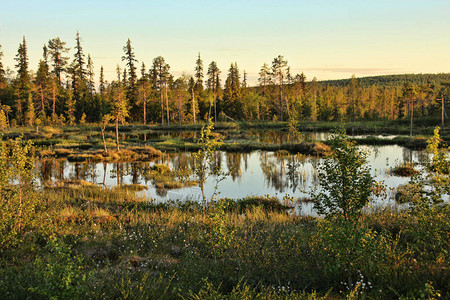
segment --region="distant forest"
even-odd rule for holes
[[[0,130],[10,126],[57,125],[69,125],[89,123],[104,123],[177,124],[196,123],[210,117],[216,120],[277,121],[298,120],[321,121],[392,120],[406,118],[412,113],[415,117],[436,116],[440,115],[442,98],[448,99],[450,95],[450,73],[440,74],[417,74],[389,75],[338,80],[318,81],[314,78],[310,80],[303,74],[291,74],[287,60],[281,55],[274,58],[271,64],[264,63],[261,67],[257,86],[249,87],[246,72],[241,73],[236,62],[231,63],[228,70],[219,70],[216,62],[212,61],[206,67],[199,53],[193,60],[193,75],[184,74],[176,79],[170,72],[170,66],[161,55],[154,58],[150,67],[137,60],[130,39],[123,45],[123,56],[117,59],[125,64],[123,70],[118,64],[116,70],[117,78],[110,82],[105,81],[103,65],[100,69],[100,74],[94,74],[94,62],[89,54],[85,54],[78,32],[75,37],[75,45],[72,50],[59,38],[50,39],[43,47],[42,57],[34,72],[30,69],[25,36],[17,48],[15,73],[1,63],[3,55],[0,45]],[[221,72],[227,72],[226,80],[222,83],[220,79]]]

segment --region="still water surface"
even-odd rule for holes
[[[241,198],[253,195],[266,195],[275,196],[282,200],[286,195],[298,200],[309,196],[317,182],[316,166],[322,161],[318,158],[304,157],[298,155],[280,156],[273,152],[255,151],[250,153],[235,153],[217,152],[216,163],[220,165],[223,171],[229,172],[228,176],[217,184],[218,197]],[[144,171],[155,164],[167,164],[171,169],[188,168],[192,167],[192,157],[189,152],[167,153],[161,158],[152,162],[112,163],[72,163],[62,159],[40,160],[37,165],[41,175],[41,182],[50,181],[81,179],[97,184],[112,187],[118,184],[126,184],[137,183],[147,186],[146,190],[141,193],[148,198],[157,201],[165,201],[169,199],[192,200],[201,200],[201,192],[198,186],[187,187],[169,190],[163,190],[156,188],[152,181],[145,178]],[[395,188],[409,181],[409,178],[394,176],[389,173],[389,168],[404,162],[423,162],[425,158],[425,152],[411,150],[400,146],[391,145],[387,146],[361,146],[368,154],[368,160],[372,173],[378,181],[383,180],[392,198]],[[218,178],[212,177],[207,180],[205,187],[207,196],[212,197]],[[303,204],[303,210],[311,210],[311,205]]]

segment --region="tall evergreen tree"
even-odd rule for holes
[[[199,93],[202,91],[203,91],[203,62],[200,56],[200,51],[198,54],[198,57],[196,61],[195,70],[195,88],[198,94]]]
[[[15,58],[17,62],[16,66],[18,75],[16,81],[15,87],[16,99],[16,118],[20,123],[23,119],[23,104],[28,97],[30,90],[31,77],[29,73],[28,66],[29,67],[26,41],[25,37],[23,37],[23,42],[19,45],[18,52]]]
[[[82,81],[85,80],[86,73],[85,66],[85,55],[82,48],[81,44],[81,40],[78,30],[75,38],[76,42],[74,58],[76,63],[76,70],[78,78]]]
[[[215,61],[214,61],[209,64],[207,75],[208,75],[207,85],[208,89],[212,92],[213,96],[214,116],[214,121],[216,124],[217,120],[217,106],[216,104],[217,100],[218,92],[220,88],[220,83],[219,79],[220,71]],[[211,111],[210,110],[209,115],[211,115]]]
[[[138,62],[135,56],[133,46],[132,48],[130,39],[128,39],[126,44],[123,48],[123,50],[125,54],[126,55],[122,56],[122,61],[125,61],[128,68],[128,75],[129,77],[127,79],[130,86],[130,87],[134,87],[137,81],[136,67],[134,63]]]
[[[94,75],[95,75],[94,71],[94,67],[93,62],[91,58],[90,54],[88,54],[87,63],[86,69],[87,69],[86,73],[87,77],[87,87],[88,91],[91,96],[94,94],[95,90],[95,86]]]
[[[65,70],[68,63],[69,58],[64,55],[69,51],[70,48],[65,47],[66,43],[62,41],[61,41],[59,37],[49,40],[48,45],[48,50],[53,62],[53,72],[56,76],[59,86],[62,82],[62,74]]]
[[[27,107],[26,115],[25,117],[26,125],[30,126],[34,126],[33,125],[35,121],[35,111],[32,93],[31,92],[28,94]]]
[[[119,122],[124,122],[126,117],[130,116],[129,115],[128,105],[127,100],[123,86],[124,85],[120,83],[115,83],[112,88],[113,112],[113,116],[115,121],[116,135],[116,150],[119,151]]]
[[[266,88],[267,86],[270,82],[270,69],[266,62],[261,68],[259,74],[259,78],[258,80],[259,84],[263,89],[262,93],[264,97],[265,95],[266,97]]]
[[[279,87],[279,121],[283,121],[284,104],[283,85],[287,70],[287,62],[282,55],[280,55],[274,59],[272,63],[272,74],[274,78],[277,82]]]
[[[152,71],[151,72],[155,75],[156,79],[156,83],[160,94],[161,108],[161,124],[164,124],[164,98],[166,98],[166,103],[167,123],[169,126],[169,111],[167,93],[167,89],[169,77],[170,76],[169,72],[170,66],[167,64],[162,56],[157,56],[153,61]]]
[[[7,81],[6,78],[6,73],[2,62],[2,58],[4,54],[3,53],[1,45],[0,46],[0,90],[4,89],[6,86]]]
[[[223,110],[227,114],[233,116],[233,118],[240,118],[242,112],[239,104],[241,93],[241,88],[240,77],[238,68],[237,63],[232,63],[229,69],[227,77],[225,84],[223,98]]]

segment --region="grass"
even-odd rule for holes
[[[449,262],[448,258],[449,206],[440,207],[427,214],[417,214],[386,208],[364,215],[356,227],[334,220],[292,215],[275,198],[255,197],[235,200],[229,199],[215,201],[203,217],[200,203],[184,202],[153,203],[139,196],[126,185],[111,189],[94,186],[69,186],[45,189],[40,194],[41,202],[36,211],[38,222],[34,231],[26,233],[20,246],[13,248],[1,247],[0,266],[0,292],[8,298],[46,298],[46,294],[61,298],[94,298],[229,299],[253,298],[258,299],[341,299],[356,293],[361,297],[376,298],[418,297],[440,292],[443,298],[448,297]],[[61,279],[69,280],[70,285],[63,285]]]

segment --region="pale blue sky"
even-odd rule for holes
[[[273,58],[280,54],[288,60],[293,74],[304,71],[309,80],[315,76],[319,79],[349,78],[354,73],[357,77],[383,74],[406,73],[450,72],[450,0],[399,0],[355,1],[347,0],[271,1],[265,0],[253,1],[140,1],[136,0],[122,1],[52,0],[38,1],[0,0],[0,41],[4,54],[3,63],[13,69],[18,45],[25,34],[28,45],[31,69],[35,70],[42,53],[42,45],[52,38],[59,37],[70,47],[74,47],[76,31],[80,32],[85,53],[90,53],[94,62],[97,77],[101,64],[105,68],[107,79],[114,79],[116,63],[121,63],[122,48],[130,37],[140,64],[143,60],[149,68],[153,58],[162,55],[170,65],[172,74],[178,76],[184,71],[192,74],[197,53],[201,53],[205,68],[212,60],[216,60],[224,76],[231,62],[237,62],[241,72],[245,69],[249,75],[251,83],[255,83],[260,68],[265,61],[270,64]]]

